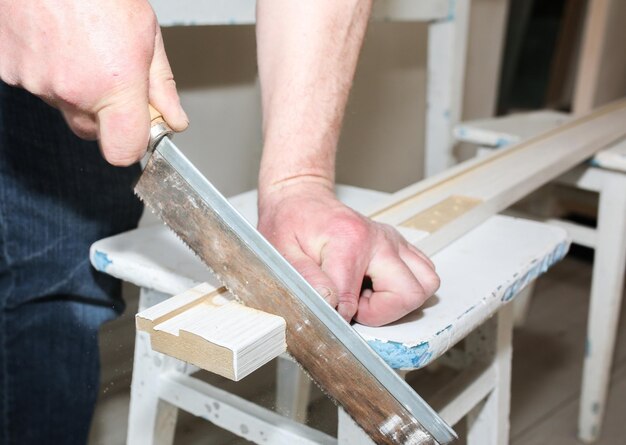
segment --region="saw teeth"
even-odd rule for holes
[[[152,213],[158,216],[160,221],[170,230],[174,235],[195,257],[199,259],[202,263],[208,270],[217,280],[226,291],[239,303],[245,305],[245,303],[226,285],[224,281],[219,274],[214,271],[212,267],[208,266],[196,252],[173,230],[171,228],[150,204],[146,203],[142,197],[134,190],[135,195],[142,201],[142,203],[152,211]],[[301,365],[299,366],[303,369]]]

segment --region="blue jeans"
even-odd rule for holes
[[[119,282],[94,270],[89,264],[88,253],[90,244],[97,240],[135,227],[142,211],[141,203],[133,196],[132,187],[140,167],[118,168],[109,165],[102,159],[96,143],[81,140],[72,134],[58,112],[25,91],[9,87],[0,82],[0,445],[56,444],[85,444],[99,385],[99,355],[97,337],[100,324],[115,317],[124,309]]]

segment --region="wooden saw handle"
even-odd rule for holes
[[[149,104],[150,120],[151,118],[150,129],[150,137],[148,147],[148,151],[152,152],[156,146],[163,137],[169,136],[174,133],[172,130],[164,119],[161,113],[155,108]]]

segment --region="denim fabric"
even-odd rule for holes
[[[98,328],[104,322],[113,318],[123,310],[119,282],[94,270],[89,264],[88,253],[90,244],[99,239],[135,227],[142,211],[141,203],[132,194],[132,185],[139,172],[139,167],[121,168],[112,167],[103,160],[95,143],[81,140],[72,134],[58,112],[26,92],[0,83],[0,444],[85,444],[99,383],[99,355],[97,341]]]

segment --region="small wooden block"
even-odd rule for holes
[[[224,288],[216,288],[205,283],[136,314],[136,328],[150,334],[152,348],[156,351],[166,354],[227,378],[238,381],[282,353],[286,351],[285,322],[283,318],[244,306],[230,298]]]

